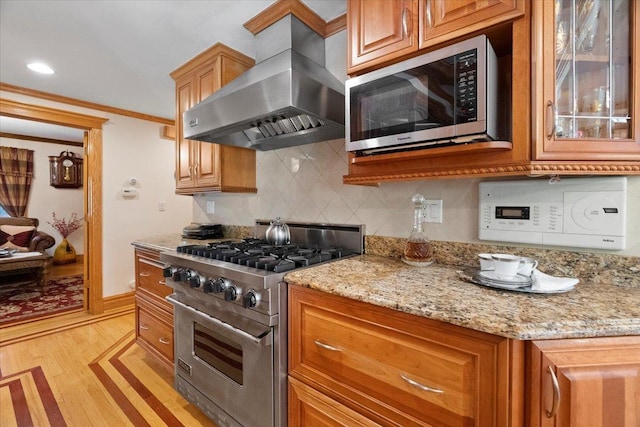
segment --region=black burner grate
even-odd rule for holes
[[[236,264],[279,273],[288,271],[301,267],[317,264],[349,255],[341,248],[332,247],[322,248],[317,246],[292,244],[284,245],[271,245],[266,240],[258,239],[245,239],[241,241],[226,241],[204,245],[186,245],[177,247],[177,252]]]

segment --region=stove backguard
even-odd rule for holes
[[[364,241],[365,225],[336,224],[297,222],[283,221],[288,225],[292,243],[302,245],[313,245],[321,248],[336,247],[342,248],[353,254],[364,254]],[[266,238],[266,231],[272,222],[268,220],[260,219],[255,221],[254,237],[262,239]]]

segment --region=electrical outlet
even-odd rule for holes
[[[425,200],[424,204],[423,213],[423,221],[430,223],[442,223],[443,213],[443,200]]]
[[[215,202],[213,201],[207,201],[206,204],[206,213],[209,214],[214,214],[215,212]]]

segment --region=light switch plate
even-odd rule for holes
[[[443,215],[443,210],[442,208],[443,204],[443,200],[425,200],[424,204],[423,213],[423,218],[424,222],[433,223],[442,223]]]

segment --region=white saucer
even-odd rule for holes
[[[496,271],[484,270],[478,272],[478,276],[485,279],[502,284],[518,286],[523,286],[531,284],[531,278],[523,275],[519,275],[508,277],[497,274]]]

